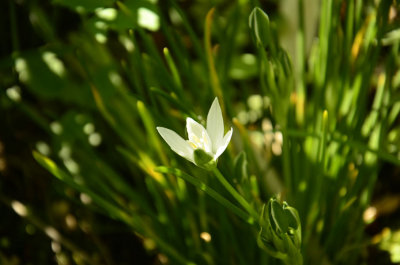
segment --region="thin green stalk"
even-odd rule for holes
[[[323,112],[322,119],[321,132],[321,136],[319,140],[318,156],[318,161],[320,164],[321,168],[324,172],[325,168],[326,152],[326,144],[328,129],[328,114],[327,110],[324,110]]]
[[[226,208],[230,210],[239,217],[245,221],[250,224],[255,224],[258,220],[258,218],[254,218],[254,216],[250,216],[245,212],[241,209],[236,206],[222,196],[217,192],[198,179],[185,173],[178,169],[165,167],[161,166],[154,169],[161,173],[166,173],[174,175],[181,178],[195,186],[199,189],[203,191],[213,198]]]
[[[216,166],[212,171],[217,178],[224,187],[239,203],[256,221],[258,217],[257,213],[250,204],[241,196],[225,178],[222,174],[218,169]]]
[[[287,129],[283,127],[282,131],[283,141],[283,168],[283,172],[285,184],[287,189],[286,192],[289,196],[290,194],[293,189],[292,185],[293,185],[292,181],[292,177],[290,167],[291,167],[290,158],[289,139]]]
[[[133,30],[129,30],[128,33],[129,38],[131,39],[134,44],[135,48],[133,52],[131,52],[129,57],[133,66],[129,69],[126,65],[124,70],[128,73],[127,75],[130,81],[134,86],[137,94],[141,95],[141,99],[146,97],[146,95],[143,82],[143,76],[142,71],[144,71],[143,67],[139,67],[139,65],[143,65],[144,64],[142,58],[141,53],[138,42],[135,37]]]
[[[208,13],[206,17],[205,25],[204,38],[204,43],[206,51],[207,57],[210,79],[211,84],[214,95],[216,96],[221,100],[219,100],[221,107],[222,112],[224,116],[226,116],[225,103],[224,105],[222,89],[220,83],[214,61],[212,46],[211,39],[211,33],[213,16],[215,9],[216,8],[212,8]]]
[[[182,82],[178,71],[175,63],[170,53],[168,48],[165,47],[163,50],[164,55],[167,63],[171,72],[173,78],[176,84],[178,89],[177,91],[182,97],[183,91],[182,86]]]
[[[372,148],[367,145],[361,141],[353,140],[355,139],[350,139],[345,135],[344,135],[337,132],[333,133],[328,133],[325,137],[330,137],[330,141],[339,143],[344,145],[348,145],[350,148],[354,148],[359,149],[359,151],[365,152],[367,151],[378,155],[378,157],[384,161],[395,164],[396,165],[400,165],[400,159],[396,158],[396,156],[392,155],[388,152]],[[301,138],[299,139],[310,137],[316,138],[320,138],[321,136],[315,133],[305,131],[297,130],[287,130],[286,132],[290,137],[297,138]],[[271,130],[275,132],[280,130]],[[283,129],[282,132],[283,135]]]
[[[181,9],[178,3],[176,3],[176,0],[168,0],[168,1],[171,5],[178,13],[181,19],[182,19],[182,23],[188,34],[193,44],[194,51],[197,53],[198,58],[205,58],[201,44],[195,32],[191,26],[191,24],[187,18],[184,11]],[[205,59],[204,62],[206,62]]]
[[[299,30],[296,37],[297,45],[297,58],[296,63],[297,61],[296,76],[296,91],[297,95],[296,112],[296,120],[299,125],[302,125],[304,121],[304,111],[306,98],[305,91],[304,75],[305,55],[305,36],[304,13],[304,1],[300,0],[298,3],[299,7],[298,6],[299,24]]]
[[[146,104],[141,101],[137,101],[137,109],[140,116],[147,132],[149,142],[153,145],[159,155],[161,160],[164,164],[168,164],[168,160],[166,155],[161,145],[158,135],[156,131],[156,127],[152,118],[152,116],[149,110],[146,106]]]
[[[318,68],[317,74],[315,78],[318,89],[321,89],[326,80],[326,72],[328,64],[329,43],[331,31],[332,21],[332,13],[333,0],[328,0],[326,1],[322,1],[321,11],[320,28],[319,32],[320,46]]]

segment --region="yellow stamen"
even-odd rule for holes
[[[197,147],[193,142],[189,141],[189,143],[193,149],[197,149]]]

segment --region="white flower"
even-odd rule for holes
[[[175,132],[169,129],[161,127],[157,127],[158,132],[171,148],[176,153],[199,166],[204,166],[205,162],[211,162],[215,164],[218,158],[225,150],[230,141],[233,131],[233,127],[224,135],[224,124],[221,109],[217,98],[215,98],[207,116],[207,130],[202,125],[190,118],[186,118],[186,126],[189,140],[185,140]],[[205,158],[208,161],[204,161]]]

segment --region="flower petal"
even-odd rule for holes
[[[192,162],[194,162],[193,153],[193,149],[188,142],[184,140],[184,139],[175,132],[169,129],[162,127],[156,127],[157,130],[161,136],[166,142],[174,152]]]
[[[205,130],[205,129],[202,125],[191,118],[187,118],[186,121],[186,126],[188,134],[189,141],[196,142],[196,137],[199,139],[201,139]]]
[[[226,134],[220,142],[218,146],[217,145],[217,150],[214,156],[214,160],[218,160],[216,159],[224,152],[228,145],[231,139],[233,131],[233,128],[231,128]]]
[[[224,126],[222,113],[218,100],[217,96],[213,102],[208,113],[207,118],[207,129],[208,135],[209,135],[212,142],[213,148],[213,153],[216,153],[218,148],[218,143],[222,140],[224,133]]]
[[[199,123],[195,121],[191,118],[187,118],[186,123],[189,141],[196,145],[197,148],[201,148],[205,150],[205,151],[209,153],[213,153],[212,150],[212,142],[205,128]]]

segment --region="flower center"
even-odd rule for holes
[[[193,134],[189,138],[192,140],[188,140],[188,142],[194,150],[199,148],[204,150],[207,152],[211,152],[211,146],[209,141],[205,132],[203,132],[202,135],[202,137],[200,138]]]

